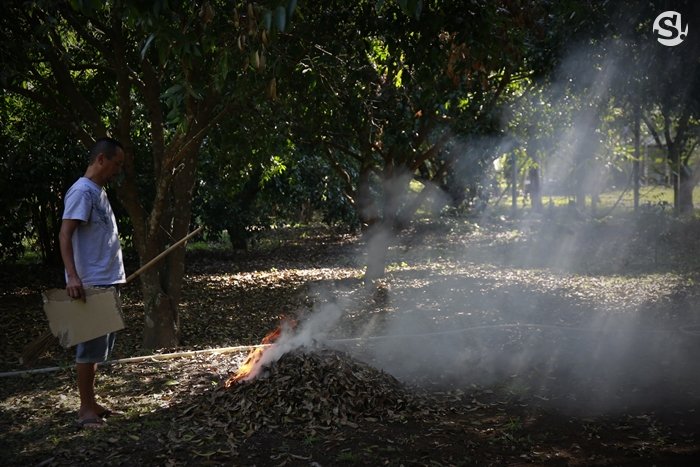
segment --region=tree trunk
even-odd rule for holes
[[[529,185],[532,208],[535,212],[542,212],[542,200],[539,167],[534,167],[529,170],[528,174],[530,181],[530,185]]]
[[[365,284],[369,285],[375,280],[384,277],[386,268],[390,243],[394,235],[392,221],[388,219],[385,219],[372,225],[369,230],[365,233],[367,240],[367,253],[366,269],[364,279]]]
[[[633,170],[634,210],[637,211],[639,207],[640,193],[640,162],[641,158],[640,145],[640,127],[641,121],[640,116],[641,114],[639,105],[635,106],[634,119],[634,151]]]
[[[260,190],[260,185],[263,174],[263,170],[260,166],[253,170],[253,171],[241,190],[235,197],[231,210],[232,211],[231,222],[226,228],[231,244],[232,250],[246,250],[248,246],[248,241],[250,234],[247,228],[251,221],[251,207]]]
[[[692,173],[692,169],[686,165],[682,165],[679,177],[679,181],[677,191],[678,195],[677,200],[679,212],[683,214],[693,213],[694,208],[693,195],[695,180]]]
[[[382,211],[381,221],[374,224],[366,233],[367,241],[367,259],[365,277],[365,284],[368,285],[374,280],[384,277],[388,259],[389,249],[396,232],[404,223],[400,218],[402,206],[407,194],[409,182],[413,177],[399,169],[396,174],[390,164],[384,168],[384,179],[382,183]]]
[[[185,247],[175,250],[150,271],[141,276],[141,283],[144,305],[144,322],[143,343],[144,349],[153,349],[174,347],[180,344],[180,324],[178,307],[184,275]],[[134,236],[142,265],[166,249],[168,245],[173,243],[184,237],[189,231],[198,145],[191,145],[197,147],[188,151],[166,194],[167,204],[159,213],[154,207],[149,217],[158,228],[152,229],[135,229]]]
[[[574,188],[575,192],[575,206],[580,212],[584,212],[586,207],[586,192],[585,181],[586,175],[585,171],[580,162],[575,171],[575,176],[574,180],[575,186]]]
[[[179,322],[177,304],[163,289],[160,282],[160,274],[157,270],[145,274],[142,278],[142,291],[144,299],[145,322],[143,340],[144,349],[155,349],[173,347],[179,345]]]
[[[373,225],[379,219],[379,213],[371,193],[370,184],[370,179],[372,171],[371,165],[367,164],[363,164],[360,170],[358,183],[356,208],[358,217],[364,229]]]
[[[514,215],[517,211],[517,201],[518,191],[517,184],[518,178],[517,161],[517,157],[515,152],[511,152],[511,208]]]
[[[533,211],[538,212],[542,212],[542,207],[541,188],[538,152],[540,145],[537,139],[537,133],[534,125],[528,126],[528,140],[526,148],[527,155],[533,165],[528,171],[528,179],[529,183],[527,196],[529,195]]]

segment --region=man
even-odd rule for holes
[[[89,154],[88,166],[84,175],[73,184],[65,195],[63,219],[59,235],[59,242],[66,275],[66,288],[68,295],[74,299],[85,299],[85,286],[106,287],[125,283],[125,275],[116,221],[104,188],[107,183],[120,173],[124,160],[123,145],[111,138],[98,139]],[[78,426],[82,428],[98,428],[104,426],[104,418],[112,412],[96,402],[94,388],[97,363],[106,361],[114,345],[115,332],[76,345],[76,361],[77,381],[80,397],[80,408],[78,414]]]

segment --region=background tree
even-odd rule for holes
[[[664,149],[671,172],[674,191],[674,206],[678,212],[687,213],[693,210],[692,192],[699,179],[694,173],[691,161],[696,146],[700,113],[700,37],[696,34],[690,34],[677,46],[670,47],[659,44],[653,25],[655,18],[664,11],[677,11],[684,23],[700,16],[700,4],[688,0],[670,1],[658,0],[630,5],[604,3],[600,5],[600,16],[607,18],[605,22],[592,23],[588,50],[592,50],[591,63],[600,64],[601,60],[614,60],[619,67],[617,75],[611,83],[612,92],[625,107],[632,123],[636,111],[659,147]]]
[[[255,232],[275,226],[322,221],[330,225],[339,225],[346,229],[354,228],[357,222],[351,207],[343,193],[342,182],[336,173],[328,170],[328,164],[312,150],[296,146],[288,137],[288,123],[284,118],[284,98],[272,100],[238,116],[235,120],[225,120],[212,131],[201,151],[199,178],[195,195],[195,215],[204,222],[209,233],[217,237],[225,231],[234,249],[246,249]]]
[[[373,226],[385,237],[407,223],[427,196],[434,193],[436,185],[447,190],[454,202],[469,201],[479,191],[468,185],[479,183],[497,152],[480,143],[484,137],[501,136],[500,108],[511,84],[542,69],[549,60],[562,31],[556,23],[544,26],[545,19],[557,19],[558,2],[359,2],[327,2],[305,11],[304,28],[288,43],[287,53],[296,67],[291,73],[288,89],[296,120],[304,123],[293,127],[293,139],[320,152],[345,181],[347,194],[365,227]],[[381,276],[385,267],[381,258],[386,249],[379,249],[375,266],[367,271],[368,278]],[[409,189],[411,179],[426,187],[415,197]]]
[[[0,101],[0,160],[0,197],[3,201],[0,206],[2,222],[0,226],[0,260],[15,260],[23,255],[25,246],[31,239],[32,249],[38,253],[45,264],[61,264],[57,238],[62,210],[61,197],[68,187],[81,172],[86,160],[75,156],[85,152],[78,142],[67,133],[52,127],[50,117],[36,103],[20,97],[4,94]],[[48,154],[54,155],[49,159]]]
[[[691,42],[675,47],[666,47],[658,44],[652,26],[655,16],[666,10],[679,10],[684,19],[694,17],[690,2],[649,2],[633,5],[601,2],[592,4],[585,21],[588,25],[585,34],[574,35],[566,41],[555,61],[554,71],[532,82],[532,93],[542,92],[558,116],[553,121],[546,121],[545,107],[540,108],[541,115],[533,119],[538,107],[528,103],[527,95],[515,98],[516,106],[511,124],[520,141],[541,140],[547,132],[559,138],[547,145],[554,155],[542,161],[548,172],[549,182],[573,188],[570,194],[580,208],[584,208],[586,195],[590,195],[594,205],[600,191],[607,187],[606,174],[620,173],[630,158],[625,144],[631,144],[636,120],[645,121],[648,133],[653,135],[658,146],[666,152],[666,159],[672,174],[677,210],[692,211],[692,190],[695,185],[692,175],[692,162],[696,119],[693,109],[697,107],[696,89],[697,45]],[[641,153],[638,149],[633,162],[639,172]],[[532,158],[532,144],[527,144],[526,154]],[[639,174],[631,180],[638,185]],[[524,168],[530,160],[520,163]]]
[[[388,241],[430,197],[471,208],[487,197],[486,182],[493,160],[520,139],[532,183],[570,152],[569,185],[583,187],[605,152],[604,132],[619,132],[605,123],[611,108],[634,109],[663,146],[678,176],[677,205],[681,207],[696,176],[691,169],[698,117],[697,47],[690,39],[672,50],[656,44],[650,24],[658,12],[672,7],[666,2],[647,2],[628,9],[612,2],[516,0],[455,2],[421,1],[312,1],[305,3],[292,30],[288,25],[297,3],[230,3],[219,0],[192,2],[75,0],[69,3],[42,0],[33,2],[8,1],[1,23],[0,75],[6,106],[18,115],[30,115],[21,106],[30,101],[47,111],[45,121],[74,136],[66,142],[65,153],[77,142],[87,147],[98,136],[109,133],[125,142],[127,155],[124,180],[117,188],[119,204],[128,212],[128,229],[142,264],[187,232],[192,219],[194,197],[202,203],[196,212],[217,232],[225,230],[240,245],[253,225],[309,218],[310,211],[358,224],[386,240],[372,257],[378,259],[367,272],[368,279],[382,276]],[[179,331],[177,306],[184,267],[181,250],[143,278],[147,348],[176,345]],[[555,142],[553,123],[516,121],[508,127],[503,111],[529,87],[543,88],[561,78],[568,81],[561,89],[567,119],[578,131]],[[630,52],[634,79],[610,81],[607,64]],[[44,152],[19,141],[23,136],[5,142],[15,155]],[[39,134],[39,128],[11,124],[5,134]],[[12,183],[20,182],[16,156],[11,165]],[[531,109],[534,118],[547,118],[548,109]],[[17,228],[30,217],[15,216]],[[588,192],[580,188],[576,194],[581,202]],[[563,66],[573,55],[576,68]],[[691,9],[682,10],[684,18],[693,17]],[[61,150],[55,145],[45,145],[47,151]],[[568,69],[568,76],[552,71]]]

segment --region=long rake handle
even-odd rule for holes
[[[175,249],[183,244],[188,240],[199,233],[203,228],[203,226],[201,226],[196,229],[172,245],[142,266],[126,278],[126,283],[130,282],[137,277],[145,272],[152,267]]]

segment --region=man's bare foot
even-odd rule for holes
[[[111,416],[114,416],[123,415],[123,413],[117,410],[110,409],[102,406],[98,404],[96,407],[96,413],[99,417],[103,418],[107,418]]]

